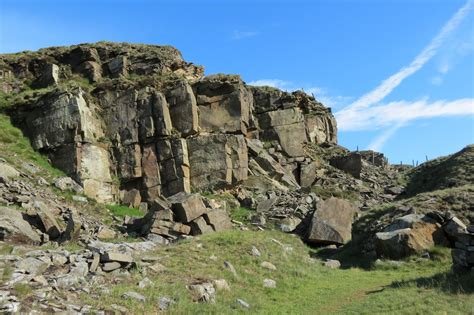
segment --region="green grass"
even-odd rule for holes
[[[227,314],[245,312],[235,302],[238,297],[251,305],[250,312],[261,314],[307,314],[350,313],[359,314],[402,313],[407,314],[444,313],[472,313],[474,309],[474,283],[472,276],[460,277],[449,274],[450,263],[449,254],[445,253],[449,249],[437,249],[444,253],[434,260],[418,259],[408,260],[398,268],[376,268],[368,269],[354,268],[334,270],[324,267],[319,260],[310,258],[314,251],[302,243],[297,237],[279,232],[254,232],[230,231],[211,234],[169,246],[147,254],[161,257],[160,262],[167,270],[156,275],[146,274],[154,283],[151,288],[139,289],[137,283],[144,277],[139,270],[133,272],[129,281],[113,285],[114,277],[107,279],[110,293],[105,293],[100,289],[105,285],[95,286],[90,294],[81,294],[83,302],[98,308],[113,304],[121,305],[138,313],[156,313],[156,299],[161,296],[170,296],[176,300],[170,311],[181,314]],[[185,286],[200,281],[209,281],[214,279],[226,279],[231,287],[231,291],[217,291],[216,304],[195,304]],[[123,293],[131,290],[143,294],[149,302],[145,303],[120,298]],[[265,289],[262,284],[265,277],[277,281],[277,289]],[[223,261],[230,261],[238,272],[236,277],[223,267]],[[260,267],[261,261],[270,261],[278,268],[275,272]],[[256,246],[263,254],[259,257],[250,256],[251,246]]]
[[[12,125],[9,117],[0,113],[0,157],[5,158],[6,160],[14,165],[19,161],[19,158],[24,161],[33,163],[43,171],[41,175],[47,173],[57,177],[58,176],[64,176],[64,173],[53,167],[49,163],[46,157],[33,150],[29,141],[23,134],[21,130]]]
[[[145,215],[139,209],[127,207],[128,206],[118,205],[106,205],[107,208],[113,215],[121,217],[128,216],[138,217],[142,217]]]
[[[249,209],[244,207],[236,207],[230,211],[230,215],[231,219],[242,222],[248,222],[250,217],[251,213],[255,213],[255,211]]]

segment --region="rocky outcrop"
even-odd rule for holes
[[[11,58],[7,55],[0,56],[6,70],[11,72],[14,80],[25,86],[30,80],[47,89],[33,98],[24,100],[22,106],[11,110],[14,123],[22,128],[31,140],[33,148],[47,154],[53,164],[83,186],[85,195],[103,203],[127,201],[133,192],[134,200],[149,202],[160,196],[171,196],[181,192],[189,193],[192,188],[200,191],[232,186],[247,179],[250,167],[255,174],[260,173],[270,182],[284,179],[284,186],[299,187],[301,168],[311,162],[304,149],[307,144],[333,143],[337,141],[335,120],[330,111],[312,97],[300,91],[289,93],[270,88],[247,86],[238,75],[217,75],[203,77],[203,68],[183,61],[179,52],[171,47],[102,43],[53,48],[25,54],[22,58]],[[249,153],[246,139],[261,139],[266,147]]]

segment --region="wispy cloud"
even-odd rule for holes
[[[379,136],[374,139],[370,145],[372,149],[380,150],[388,139],[399,129],[411,120],[444,116],[465,115],[474,115],[474,99],[467,98],[450,101],[442,100],[431,102],[426,99],[415,101],[402,101],[380,104],[380,102],[408,77],[414,74],[433,58],[448,37],[464,19],[474,6],[474,0],[468,0],[448,21],[431,41],[413,60],[408,66],[404,67],[384,81],[378,86],[335,114],[340,130],[353,131],[357,130],[387,128]],[[447,73],[451,66],[448,62],[438,68],[439,75],[432,78],[432,84],[439,85],[443,82],[442,74]]]
[[[261,79],[253,81],[247,83],[248,85],[259,86],[268,86],[277,88],[283,90],[290,88],[293,86],[293,83],[289,81],[286,81],[278,79]]]
[[[403,68],[385,80],[377,87],[375,89],[364,95],[352,104],[350,106],[347,110],[367,107],[380,101],[393,91],[403,80],[416,72],[424,66],[436,53],[438,49],[443,43],[447,37],[461,22],[473,7],[474,5],[474,0],[469,0],[464,6],[460,8],[448,22],[444,25],[440,31],[424,49],[415,58],[409,65]]]
[[[245,38],[254,37],[260,34],[259,33],[258,31],[240,31],[236,30],[233,32],[232,39],[237,40],[243,39]]]
[[[370,107],[362,111],[358,111],[356,116],[348,112],[339,112],[337,116],[339,130],[346,131],[370,130],[390,127],[399,124],[415,120],[445,116],[474,115],[474,99],[470,98],[449,101],[444,100],[432,101],[425,99],[412,102],[408,101],[397,101]]]

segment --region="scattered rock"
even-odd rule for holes
[[[260,266],[267,269],[272,270],[277,270],[276,266],[269,262],[265,261],[261,263]]]
[[[23,219],[21,212],[17,210],[4,207],[0,207],[0,240],[7,241],[13,243],[20,243],[39,244],[41,240],[40,236],[33,230],[28,222]]]
[[[325,266],[332,269],[338,269],[342,266],[341,265],[340,261],[336,260],[329,259],[324,262],[324,266]]]
[[[237,276],[237,274],[236,270],[233,265],[229,262],[228,261],[224,261],[224,268],[231,272],[234,276]]]
[[[214,287],[212,283],[207,282],[205,283],[189,285],[188,288],[191,292],[193,296],[193,300],[198,302],[215,303],[216,292]]]
[[[153,285],[153,283],[149,278],[145,278],[141,280],[138,284],[139,288],[143,289],[149,287]]]
[[[217,291],[230,291],[230,287],[226,280],[224,279],[216,279],[218,280],[213,280],[213,284]]]
[[[254,246],[252,246],[251,252],[252,256],[256,257],[260,257],[261,255],[260,251]]]
[[[158,298],[158,309],[164,311],[164,310],[168,310],[171,305],[174,304],[175,304],[175,302],[172,298],[164,296]]]
[[[142,295],[136,292],[132,291],[128,291],[123,294],[122,297],[128,299],[133,299],[137,300],[141,302],[145,302],[146,300],[146,298]]]
[[[263,286],[266,288],[276,288],[276,281],[271,279],[264,279],[263,282]]]
[[[76,182],[71,178],[69,177],[59,177],[61,178],[56,179],[54,183],[55,186],[62,191],[73,191],[77,193],[81,193],[83,192],[83,188]]]
[[[250,308],[250,304],[249,304],[243,300],[241,299],[236,299],[236,303],[240,306],[244,308],[248,309]]]

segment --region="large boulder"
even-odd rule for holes
[[[316,210],[313,215],[307,235],[308,242],[322,244],[332,244],[341,245],[346,243],[351,240],[352,224],[353,219],[357,211],[357,208],[346,200],[332,197],[327,200],[318,202]]]
[[[15,243],[39,244],[41,240],[40,236],[35,232],[27,221],[23,219],[22,213],[17,210],[4,207],[0,207],[0,240]]]
[[[376,233],[375,238],[375,243],[376,251],[379,256],[395,259],[397,259],[418,253],[422,253],[435,245],[445,245],[447,241],[440,224],[432,218],[425,215],[410,214],[397,219],[381,232]]]
[[[0,161],[0,177],[5,179],[12,178],[20,176],[20,172],[10,165],[4,162]]]
[[[198,132],[198,109],[195,96],[191,87],[186,81],[178,81],[170,88],[166,94],[166,99],[169,105],[169,110],[173,126],[180,132],[182,136],[188,136]]]

